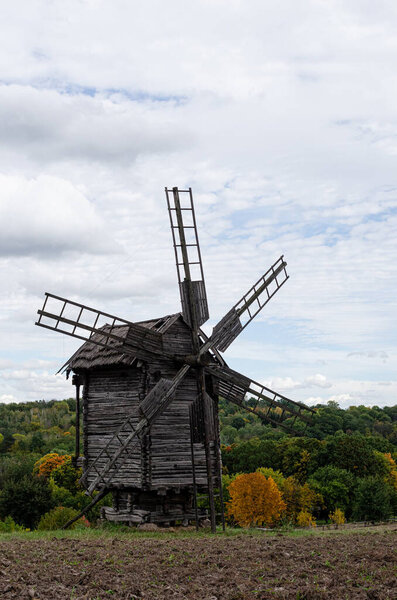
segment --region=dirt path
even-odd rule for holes
[[[304,537],[300,538],[259,536],[147,538],[129,536],[34,539],[20,538],[3,539],[0,543],[0,596],[2,600],[16,599],[65,600],[76,599],[104,600],[109,598],[126,600],[145,599],[233,600],[274,599],[313,600],[331,599],[336,600],[367,599],[374,600],[397,600],[397,527],[385,532]]]

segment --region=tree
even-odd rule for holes
[[[14,435],[13,433],[14,442],[10,449],[13,452],[27,452],[29,449],[29,443],[27,435],[16,433]]]
[[[353,513],[353,517],[358,520],[371,521],[373,522],[389,518],[392,512],[391,505],[391,490],[389,485],[382,479],[378,477],[370,476],[360,480],[357,489]]]
[[[239,475],[230,483],[229,488],[230,500],[227,505],[227,514],[235,520],[241,527],[251,527],[264,524],[271,525],[278,521],[286,506],[279,490],[274,480],[270,477],[268,479],[260,473],[251,473]]]
[[[285,438],[279,442],[277,447],[280,457],[280,467],[285,476],[293,476],[301,482],[305,481],[308,475],[315,471],[318,467],[318,457],[324,447],[325,443],[313,438]]]
[[[309,479],[309,483],[313,489],[320,493],[323,497],[328,511],[338,508],[342,508],[346,512],[351,513],[351,507],[356,485],[356,479],[354,475],[345,469],[338,468],[332,465],[319,468]]]
[[[359,477],[375,476],[381,473],[386,474],[385,466],[384,462],[375,455],[374,451],[366,437],[358,434],[350,435],[343,434],[328,439],[326,446],[322,454],[323,465],[331,464],[342,469],[346,469]]]
[[[44,440],[43,435],[41,431],[35,431],[32,436],[32,438],[30,444],[30,450],[33,452],[42,452],[44,447]]]
[[[309,511],[305,510],[302,510],[298,513],[296,521],[298,526],[301,527],[306,527],[315,528],[316,526],[316,521],[315,519]]]
[[[18,480],[12,480],[6,483],[0,494],[0,516],[3,517],[10,515],[17,523],[30,529],[34,528],[40,519],[41,515],[53,507],[53,501],[51,497],[51,492],[45,480],[41,478],[26,476]]]
[[[33,470],[33,474],[44,477],[44,478],[48,478],[55,469],[66,461],[72,458],[68,455],[59,455],[57,452],[47,454],[37,461],[34,466]]]
[[[238,430],[242,428],[246,425],[246,422],[242,416],[238,415],[237,415],[232,419],[231,424],[231,426]]]
[[[230,425],[226,425],[222,430],[221,437],[222,442],[226,444],[233,444],[236,440],[238,436],[238,432],[236,428]]]
[[[228,469],[229,473],[236,473],[240,472],[251,473],[260,467],[271,467],[275,469],[279,468],[278,461],[277,442],[273,440],[262,440],[258,438],[253,438],[247,441],[231,447],[229,451],[222,453],[222,459],[223,463]]]
[[[258,472],[262,474],[267,478],[271,477],[276,484],[281,489],[285,479],[284,475],[279,470],[275,470],[269,467],[261,467],[255,472]]]
[[[81,469],[77,469],[73,466],[71,456],[67,456],[63,462],[62,462],[52,470],[50,476],[57,486],[62,487],[66,489],[73,494],[75,494],[82,489],[78,481],[82,474]]]
[[[299,514],[302,513],[307,513],[311,514],[313,511],[322,506],[323,502],[322,496],[314,490],[306,483],[302,485],[295,477],[291,476],[286,478],[280,487],[281,489],[283,499],[286,504],[286,509],[285,514],[289,521],[296,522]]]
[[[329,514],[329,517],[332,523],[334,523],[336,528],[340,525],[345,523],[346,519],[344,513],[340,508],[336,508],[334,511]]]
[[[325,406],[319,406],[316,411],[315,415],[313,417],[313,422],[308,433],[312,437],[319,439],[324,439],[327,435],[331,435],[335,433],[339,430],[343,430],[344,422],[343,415],[344,411],[340,409],[337,403],[331,401]]]

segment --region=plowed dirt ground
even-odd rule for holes
[[[103,600],[108,599],[133,600],[137,599],[208,600],[292,599],[297,600],[347,599],[397,600],[397,529],[395,525],[380,531],[346,532],[298,537],[265,534],[186,536],[159,536],[123,534],[83,535],[71,532],[64,539],[50,535],[39,539],[27,536],[0,536],[0,599],[5,600],[18,599],[63,600],[78,599]]]

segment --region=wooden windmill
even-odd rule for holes
[[[191,189],[166,188],[166,194],[183,312],[157,319],[135,323],[48,293],[36,324],[86,341],[62,368],[73,372],[77,391],[83,384],[83,426],[84,440],[83,481],[89,495],[97,490],[113,492],[113,507],[104,509],[105,517],[111,520],[135,523],[147,522],[164,523],[195,520],[196,524],[204,515],[197,508],[197,493],[208,493],[212,528],[215,529],[215,489],[221,490],[221,464],[217,405],[219,396],[257,415],[264,421],[292,430],[296,419],[309,423],[312,409],[293,401],[229,368],[221,355],[288,279],[284,257],[280,257],[217,324],[209,339],[199,327],[209,319],[207,299]],[[246,396],[256,401],[246,403]]]

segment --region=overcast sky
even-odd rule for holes
[[[136,321],[180,311],[164,186],[193,187],[211,317],[207,332],[282,253],[286,257],[290,279],[260,314],[224,354],[231,367],[294,399],[315,403],[335,400],[342,405],[394,405],[397,401],[396,277],[397,273],[397,3],[393,0],[167,0],[67,0],[14,0],[0,5],[0,402],[70,397],[73,386],[54,373],[79,346],[75,340],[33,326],[45,290]]]

